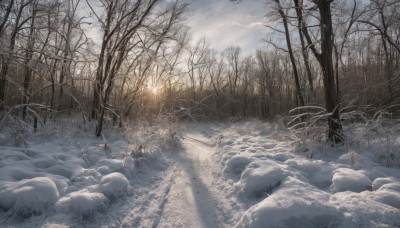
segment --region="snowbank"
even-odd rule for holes
[[[143,164],[148,164],[148,169],[158,169],[164,164],[164,160],[160,159],[162,152],[159,147],[159,135],[151,136],[153,141],[147,141],[149,131],[145,129],[130,129],[137,137],[130,138],[128,143],[128,134],[122,135],[112,129],[105,129],[104,135],[101,139],[94,136],[93,131],[94,127],[93,122],[86,125],[71,123],[60,123],[59,119],[55,122],[51,121],[46,124],[46,133],[39,131],[35,133],[28,128],[24,133],[25,147],[14,146],[10,138],[9,129],[0,128],[0,227],[37,227],[45,227],[51,224],[66,224],[66,226],[75,227],[79,226],[70,215],[82,218],[93,217],[100,211],[106,210],[110,214],[120,210],[120,206],[124,204],[124,199],[128,191],[135,191],[130,187],[128,179],[122,174],[126,172],[125,158],[133,151],[129,149],[140,143],[139,138],[144,139],[146,150],[142,158]],[[30,217],[13,221],[8,220],[10,215]],[[136,180],[139,170],[131,170],[131,178]],[[138,180],[144,184],[147,180]],[[150,174],[142,174],[150,178]]]
[[[374,150],[371,146],[381,139],[373,138],[368,139],[367,146],[350,144],[345,147],[331,147],[319,142],[311,142],[298,145],[296,141],[292,141],[290,134],[283,131],[271,131],[270,127],[263,125],[268,136],[263,136],[259,130],[261,125],[257,120],[252,123],[244,124],[240,123],[219,133],[220,146],[216,156],[219,163],[223,165],[223,173],[242,173],[239,181],[231,180],[226,181],[233,186],[229,191],[236,195],[238,203],[244,203],[249,209],[245,211],[236,227],[397,227],[400,223],[400,176],[398,168],[385,167],[387,161],[381,162],[380,150]],[[261,202],[248,196],[264,197]],[[246,193],[244,198],[242,193]]]

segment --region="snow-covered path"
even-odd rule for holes
[[[210,140],[198,131],[193,130],[182,133],[181,146],[179,149],[168,152],[163,155],[168,164],[168,168],[160,173],[142,173],[133,180],[133,183],[136,187],[132,197],[128,197],[122,210],[124,214],[116,213],[114,217],[115,227],[205,227],[209,228],[226,226],[230,217],[229,212],[226,211],[226,206],[231,202],[226,202],[225,193],[214,184],[218,181],[213,173],[215,164],[213,156],[216,149],[210,142]],[[150,176],[156,177],[146,183],[136,183]],[[108,218],[101,224],[107,224]]]
[[[211,156],[214,151],[213,147],[208,143],[208,139],[200,134],[196,133],[186,133],[183,137],[183,148],[181,152],[174,155],[176,160],[176,166],[172,184],[169,192],[167,196],[167,201],[163,206],[161,217],[157,225],[160,227],[219,227],[216,210],[217,206],[217,200],[210,189],[212,188],[212,181],[211,164],[212,166]]]
[[[133,147],[117,137],[106,145],[97,138],[84,138],[83,133],[71,131],[67,138],[58,136],[50,141],[32,143],[26,151],[10,147],[0,153],[0,227],[78,227],[107,227],[111,228],[156,227],[260,227],[309,227],[398,227],[400,223],[400,176],[397,169],[383,166],[376,157],[378,153],[361,146],[349,148],[333,147],[325,148],[323,144],[305,143],[295,147],[288,131],[271,127],[267,122],[251,121],[228,126],[212,124],[190,125],[178,129],[182,138],[180,147],[165,143],[159,134],[141,157],[123,156],[134,151]],[[26,190],[36,189],[35,194],[42,193],[43,186],[54,189],[57,196],[42,194],[38,197],[16,198]],[[40,213],[27,217],[9,214],[22,213],[31,210],[32,199],[39,205]],[[88,144],[83,149],[73,146],[78,137],[84,139],[82,144]],[[46,200],[53,200],[50,208]],[[32,184],[31,188],[25,188],[26,184]],[[169,146],[162,149],[163,143]],[[4,210],[9,205],[10,209]]]

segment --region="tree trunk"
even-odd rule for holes
[[[305,104],[300,84],[298,72],[292,48],[290,37],[290,33],[289,31],[287,17],[283,10],[281,5],[280,4],[279,0],[275,0],[278,5],[278,11],[282,19],[283,25],[284,25],[285,35],[287,45],[288,49],[288,52],[292,66],[296,89],[297,96],[299,100],[300,106],[304,106]]]
[[[302,19],[302,11],[301,13],[302,7],[302,0],[294,0],[296,12],[296,14],[298,18],[298,28],[299,36],[301,44],[303,60],[305,65],[307,76],[308,81],[309,85],[309,89],[315,100],[316,95],[314,89],[312,76],[311,67],[309,62],[309,58],[308,51],[305,44],[304,37],[302,30],[303,23],[300,22],[304,19]]]
[[[343,140],[342,127],[340,120],[339,108],[339,104],[337,103],[335,83],[334,78],[335,78],[332,58],[333,50],[333,42],[332,25],[331,10],[330,5],[332,1],[320,0],[317,3],[319,9],[320,15],[321,44],[321,55],[320,62],[323,73],[323,80],[325,91],[325,98],[326,108],[328,113],[332,113],[328,120],[328,124],[329,128],[328,133],[328,138],[337,144]]]
[[[9,52],[9,56],[3,57],[3,61],[2,66],[0,77],[0,110],[2,110],[5,102],[5,92],[7,80],[6,80],[9,69],[9,66],[11,62],[11,57],[13,53],[15,47],[16,39],[17,34],[19,30],[19,27],[22,26],[22,22],[20,25],[20,22],[23,10],[27,5],[26,5],[23,0],[22,3],[18,11],[18,13],[15,20],[15,26],[11,34],[10,45]]]
[[[32,70],[30,64],[33,57],[33,53],[34,43],[35,41],[33,37],[34,35],[34,28],[36,13],[36,7],[37,6],[33,5],[32,12],[32,16],[30,28],[29,35],[26,52],[25,57],[25,64],[26,64],[25,68],[25,72],[23,86],[23,104],[27,104],[28,101],[30,97],[30,95],[28,91],[32,76]],[[22,111],[22,116],[24,120],[25,120],[27,109],[27,105],[24,105]]]

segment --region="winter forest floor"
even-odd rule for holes
[[[275,123],[267,123],[256,120],[249,120],[236,123],[201,123],[171,124],[163,123],[152,125],[138,123],[122,132],[110,127],[106,129],[102,139],[93,137],[93,126],[69,120],[48,124],[45,131],[34,132],[11,125],[4,127],[0,132],[0,227],[233,227],[400,227],[400,190],[399,151],[400,127],[398,121],[374,126],[368,123],[347,125],[346,131],[351,136],[344,145],[334,147],[316,140],[302,141],[286,128]]]

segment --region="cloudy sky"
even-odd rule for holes
[[[265,28],[263,26],[264,17],[266,10],[266,0],[244,0],[239,4],[235,4],[228,0],[189,0],[190,5],[190,9],[186,16],[188,25],[192,27],[191,32],[194,40],[197,40],[205,36],[210,43],[210,47],[219,50],[221,50],[231,45],[237,45],[242,48],[244,54],[251,54],[255,49],[263,47],[260,41],[262,32]]]

